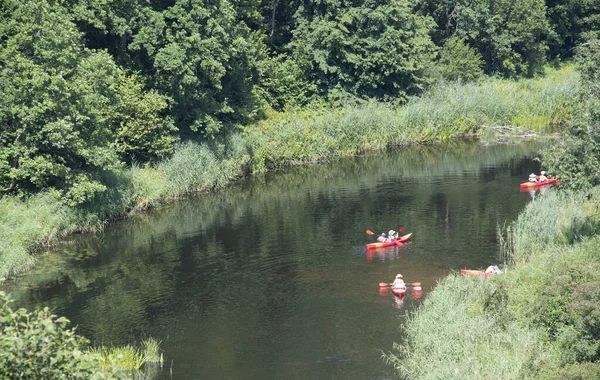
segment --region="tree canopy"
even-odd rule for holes
[[[103,174],[133,162],[147,163],[171,155],[178,140],[214,140],[258,119],[269,109],[281,110],[316,103],[334,106],[374,99],[398,104],[422,92],[436,79],[474,81],[484,73],[517,78],[539,74],[548,59],[568,57],[576,48],[597,36],[600,29],[600,5],[586,0],[525,1],[457,0],[400,2],[388,0],[146,0],[66,1],[56,0],[4,0],[0,9],[0,111],[0,188],[3,194],[54,191],[71,204],[80,204],[104,191]]]

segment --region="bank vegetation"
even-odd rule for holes
[[[405,327],[406,342],[383,356],[403,378],[429,379],[448,378],[556,379],[594,379],[600,377],[600,194],[598,165],[600,140],[600,117],[598,111],[600,96],[600,44],[595,40],[581,56],[582,92],[579,99],[581,107],[560,139],[542,154],[542,164],[562,181],[560,187],[545,192],[528,205],[515,222],[505,228],[499,241],[503,243],[509,272],[489,279],[467,279],[455,274],[441,280],[416,313],[409,318]]]

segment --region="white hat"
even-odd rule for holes
[[[403,276],[401,274],[397,274],[396,278],[402,278]]]
[[[392,235],[396,233],[395,232],[394,230],[390,230],[388,233],[388,235]]]
[[[541,171],[542,176],[543,175],[546,174],[546,171]]]
[[[530,177],[534,177],[537,176],[533,173],[532,173],[528,176]]]

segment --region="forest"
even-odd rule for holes
[[[544,1],[419,1],[267,0],[189,0],[29,1],[3,0],[0,17],[0,88],[4,95],[0,101],[0,187],[2,194],[24,196],[45,191],[69,206],[81,206],[108,190],[110,174],[131,165],[155,164],[171,156],[182,141],[217,141],[282,111],[340,109],[376,101],[396,107],[425,92],[437,83],[478,81],[487,76],[515,79],[537,77],[548,64],[570,59],[580,47],[589,43],[600,31],[600,3],[584,0]]]

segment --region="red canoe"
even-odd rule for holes
[[[398,237],[395,241],[389,242],[382,242],[372,243],[366,244],[367,249],[382,248],[396,246],[402,245],[402,244],[410,239],[413,233],[409,233],[409,234]]]
[[[464,277],[486,277],[486,278],[494,276],[494,273],[486,273],[482,270],[475,270],[461,269],[461,275]]]
[[[391,288],[392,293],[396,295],[396,296],[403,297],[405,294],[407,290],[407,288],[405,285],[403,288],[399,288],[399,289],[392,287]]]
[[[528,189],[540,187],[555,184],[559,186],[560,182],[553,178],[550,179],[545,180],[547,181],[539,182],[525,182],[520,184],[520,189],[524,190],[522,189],[528,190]]]

